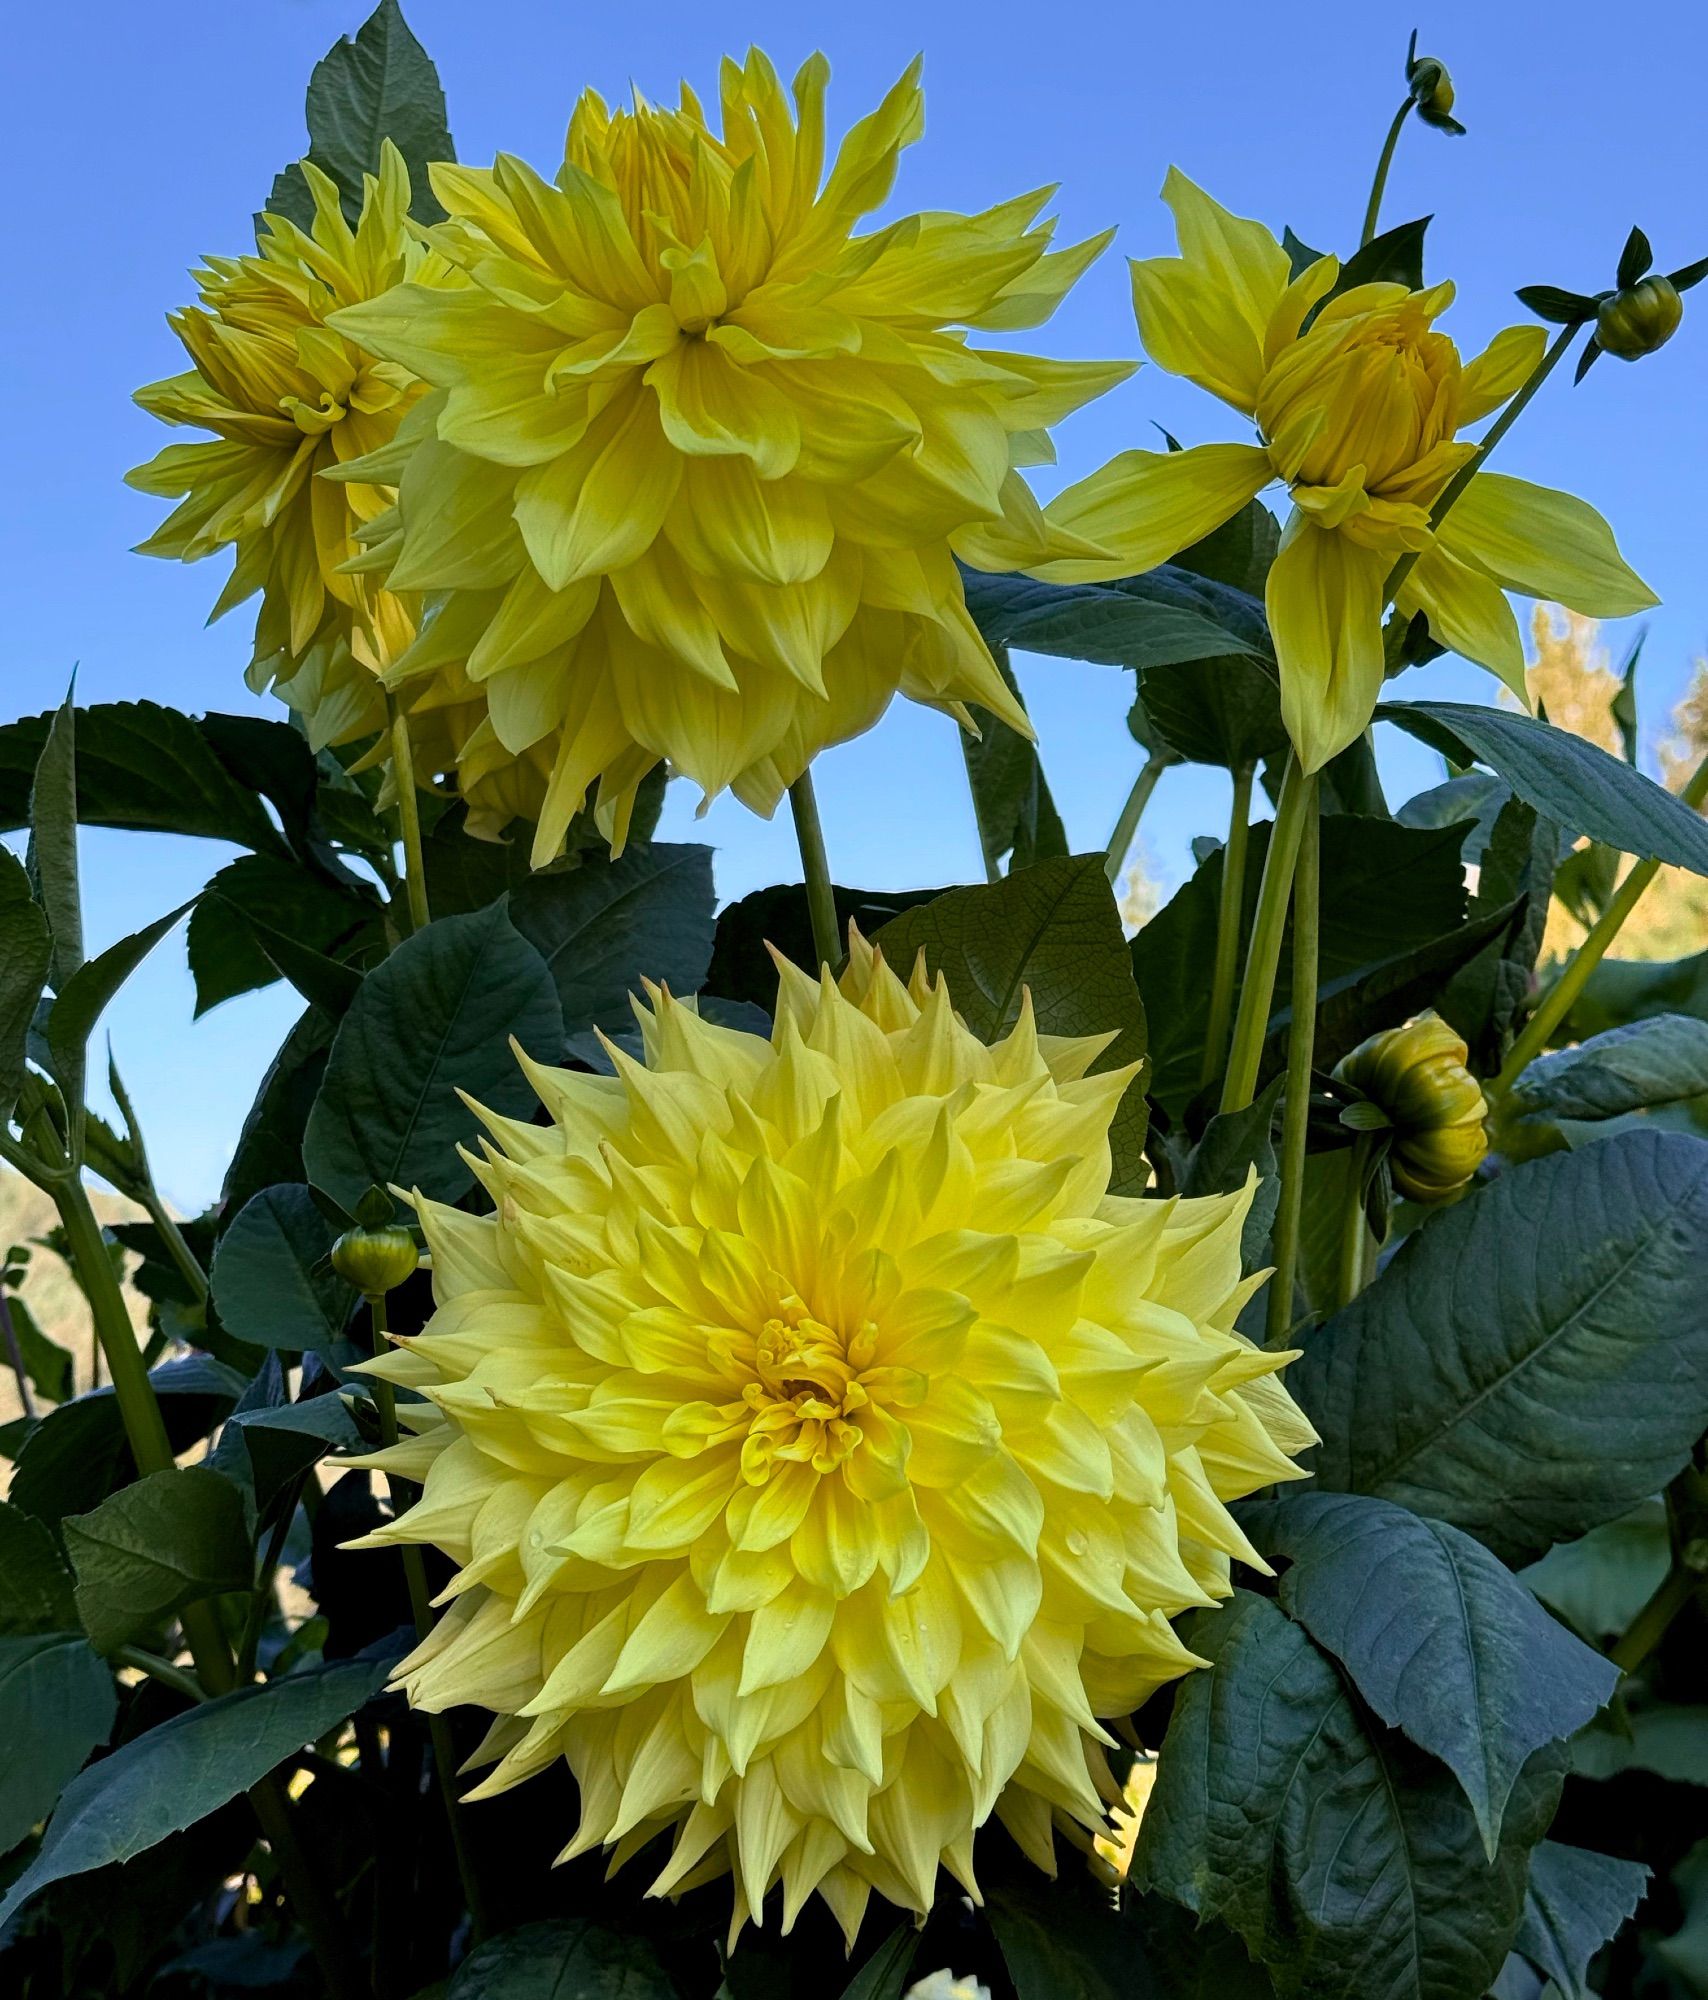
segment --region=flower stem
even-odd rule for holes
[[[1541,1052],[1582,993],[1587,982],[1661,868],[1660,861],[1645,858],[1634,865],[1562,973],[1545,994],[1509,1052],[1498,1076],[1487,1087],[1491,1095],[1505,1094],[1533,1058]],[[1699,811],[1708,799],[1708,758],[1704,757],[1679,795],[1684,803]]]
[[[1284,1344],[1291,1329],[1308,1131],[1318,977],[1320,889],[1319,796],[1315,775],[1302,780],[1302,820],[1292,881],[1292,968],[1288,1053],[1279,1172],[1279,1198],[1273,1234],[1275,1269],[1269,1285],[1266,1337],[1271,1348]]]
[[[1218,1109],[1225,1113],[1245,1108],[1253,1101],[1278,969],[1295,865],[1309,805],[1315,801],[1315,784],[1305,777],[1295,752],[1289,752],[1271,835],[1241,984],[1229,1060]]]
[[[1376,236],[1380,210],[1391,165],[1404,124],[1413,107],[1413,98],[1409,93],[1395,115],[1385,139],[1377,164],[1362,226],[1360,248],[1369,244]]]
[[[420,817],[412,748],[408,732],[407,717],[388,693],[386,700],[394,784],[397,796],[397,809],[405,862],[404,877],[411,930],[425,929],[430,919]]]
[[[455,1789],[456,1757],[448,1722],[443,1714],[427,1713],[426,1718],[435,1774],[446,1816],[459,1878],[476,1941],[490,1935],[491,1921],[486,1897],[463,1820],[461,1802]],[[418,1639],[426,1639],[435,1622],[421,1546],[406,1542],[401,1551],[412,1617]],[[390,1448],[400,1439],[392,1383],[373,1377],[372,1385],[382,1444]],[[375,1355],[387,1352],[387,1316],[385,1295],[368,1296]],[[394,1518],[406,1510],[413,1492],[408,1484],[387,1474]]]
[[[160,1406],[98,1223],[80,1178],[70,1171],[54,1177],[47,1191],[52,1195],[65,1233],[74,1271],[89,1304],[97,1338],[119,1406],[122,1423],[139,1475],[172,1469],[174,1458]]]
[[[1154,751],[1147,759],[1132,786],[1119,814],[1108,845],[1105,873],[1112,886],[1118,881],[1143,814],[1162,772],[1173,759]]]
[[[836,907],[818,807],[809,766],[788,790],[803,868],[815,955],[819,964],[835,968],[841,958]]]
[[[1664,1638],[1673,1621],[1706,1582],[1703,1574],[1686,1564],[1677,1561],[1613,1648],[1610,1657],[1623,1673],[1631,1673],[1643,1663]]]
[[[1512,397],[1477,446],[1475,453],[1452,477],[1431,508],[1428,527],[1432,535],[1571,346],[1581,328],[1581,323],[1562,327],[1526,381]],[[1413,550],[1401,555],[1389,571],[1384,588],[1384,604],[1393,602],[1422,552]]]
[[[113,1061],[109,1057],[109,1085],[125,1125],[126,1136],[133,1154],[136,1184],[134,1192],[149,1215],[172,1260],[197,1303],[205,1307],[211,1294],[208,1279],[157,1189],[138,1120],[128,1092]]]
[[[1344,1203],[1339,1248],[1336,1296],[1338,1306],[1344,1307],[1352,1302],[1365,1287],[1370,1233],[1366,1212],[1365,1195],[1373,1140],[1370,1134],[1359,1134],[1352,1148],[1351,1176]]]
[[[37,1414],[30,1381],[22,1353],[9,1303],[4,1291],[0,1289],[0,1338],[3,1338],[7,1359],[15,1376],[21,1411],[26,1421],[33,1423]]]
[[[1211,1083],[1225,1059],[1233,1005],[1233,991],[1238,969],[1238,951],[1254,766],[1247,764],[1233,771],[1233,796],[1227,841],[1224,850],[1212,986],[1207,1017],[1205,1050],[1200,1073],[1200,1088]]]

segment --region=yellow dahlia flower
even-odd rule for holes
[[[1115,1801],[1101,1724],[1195,1664],[1167,1619],[1227,1595],[1230,1556],[1257,1561],[1222,1503],[1282,1478],[1313,1434],[1275,1378],[1283,1361],[1233,1330],[1260,1277],[1240,1277],[1240,1228],[1251,1194],[1168,1202],[1110,1196],[1108,1124],[1133,1070],[1085,1074],[1108,1039],[1039,1036],[1029,1006],[997,1047],[976,1041],[920,967],[906,987],[856,933],[841,987],[785,966],[771,1039],[717,1027],[655,988],[640,1015],[644,1060],[612,1050],[612,1078],[528,1066],[550,1125],[495,1119],[479,1172],[497,1211],[482,1219],[418,1199],[433,1268],[435,1317],[372,1371],[421,1390],[419,1435],[365,1461],[425,1482],[421,1502],[368,1542],[431,1541],[459,1564],[440,1623],[398,1670],[412,1702],[431,1711],[469,1702],[497,1711],[480,1795],[500,1792],[563,1756],[579,1782],[582,1817],[564,1858],[607,1843],[620,1863],[666,1832],[652,1892],[671,1894],[732,1869],[737,1931],[780,1882],[785,1930],[816,1888],[852,1938],[870,1892],[923,1912],[941,1863],[974,1894],[973,1835],[994,1809],[1041,1866],[1050,1869],[1052,1813],[1099,1834]]]
[[[1366,728],[1383,684],[1384,581],[1399,556],[1419,554],[1396,599],[1402,614],[1425,613],[1436,641],[1493,670],[1528,706],[1522,644],[1506,591],[1547,598],[1595,617],[1622,617],[1654,604],[1655,596],[1625,564],[1603,517],[1573,496],[1501,474],[1480,472],[1431,534],[1430,507],[1475,448],[1458,434],[1505,403],[1534,369],[1545,343],[1541,327],[1509,327],[1469,363],[1435,323],[1455,296],[1451,283],[1414,292],[1394,283],[1361,284],[1322,304],[1340,274],[1337,259],[1324,256],[1293,278],[1287,253],[1263,224],[1234,216],[1172,168],[1162,193],[1176,220],[1181,256],[1133,263],[1133,295],[1143,343],[1159,365],[1204,387],[1257,424],[1259,444],[1211,444],[1176,453],[1127,452],[1051,506],[1050,521],[1128,555],[1132,569],[1151,568],[1209,532],[1277,479],[1294,504],[1266,589],[1286,726],[1306,770],[1316,770]],[[1054,580],[1088,579],[1107,570],[1067,560],[1035,572]]]
[[[374,674],[414,639],[416,606],[343,567],[361,554],[358,531],[392,504],[391,490],[362,480],[334,485],[315,476],[389,444],[422,387],[405,367],[378,358],[326,324],[334,310],[387,291],[408,276],[421,285],[449,280],[451,267],[413,241],[408,228],[409,182],[404,161],[388,140],[378,177],[365,177],[363,208],[354,231],[344,220],[335,185],[309,161],[301,164],[316,206],[312,231],[274,214],[262,217],[255,257],[210,258],[196,274],[202,303],[168,316],[195,366],[136,392],[139,405],[169,423],[213,431],[215,441],[169,445],[127,481],[146,493],[179,498],[179,504],[140,552],[193,561],[227,546],[236,549],[234,572],[214,608],[215,617],[260,591],[250,683],[259,692],[272,684],[304,716],[315,747],[372,733],[384,724],[383,702]]]
[[[376,528],[376,556],[398,589],[453,593],[440,616],[455,624],[395,667],[393,684],[417,690],[450,661],[486,696],[492,738],[508,756],[550,759],[534,860],[549,860],[592,783],[612,824],[649,766],[664,757],[712,795],[727,787],[765,814],[821,748],[871,727],[896,691],[955,712],[975,701],[1027,730],[967,613],[953,557],[996,569],[1097,549],[1048,527],[1018,468],[1051,457],[1046,427],[1130,372],[1130,364],[1060,362],[969,347],[964,332],[1039,325],[1108,238],[1050,254],[1041,192],[973,216],[921,213],[858,236],[855,224],[889,196],[900,152],[923,128],[917,64],[853,131],[823,174],[826,63],[815,55],[795,77],[793,110],[769,62],[756,52],[723,67],[721,137],[685,85],[679,108],[611,111],[591,92],[577,105],[555,183],[506,154],[489,171],[435,165],[432,185],[450,215],[433,239],[472,281],[460,292],[410,285],[334,316],[338,329],[435,385],[424,441],[402,470],[397,518]]]

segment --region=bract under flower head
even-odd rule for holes
[[[779,1883],[785,1929],[816,1888],[852,1937],[871,1891],[914,1911],[929,1908],[940,1862],[976,1894],[972,1836],[994,1809],[1040,1866],[1051,1867],[1052,1814],[1099,1834],[1115,1798],[1101,1725],[1196,1663],[1167,1620],[1227,1595],[1230,1556],[1258,1563],[1223,1503],[1281,1478],[1313,1435],[1274,1372],[1291,1356],[1254,1347],[1233,1324],[1261,1277],[1241,1277],[1240,1231],[1252,1192],[1192,1201],[1112,1197],[1107,1127],[1132,1071],[1087,1074],[1107,1042],[1037,1034],[1028,1003],[998,1046],[980,1044],[920,968],[905,987],[856,933],[842,986],[785,967],[771,1040],[715,1026],[656,989],[640,1014],[644,1060],[613,1050],[612,1078],[529,1067],[550,1125],[494,1119],[479,1174],[498,1206],[484,1219],[418,1201],[433,1263],[435,1317],[373,1371],[420,1389],[418,1436],[370,1460],[425,1481],[421,1502],[369,1541],[433,1541],[458,1564],[443,1618],[398,1672],[417,1706],[491,1708],[489,1794],[566,1757],[579,1784],[582,1818],[565,1855],[610,1843],[619,1863],[668,1830],[674,1845],[652,1888],[669,1894],[733,1869],[737,1930]]]
[[[1414,292],[1397,283],[1366,283],[1329,298],[1341,272],[1337,259],[1323,256],[1293,276],[1289,256],[1264,224],[1232,215],[1174,169],[1162,191],[1176,219],[1181,255],[1133,263],[1134,302],[1144,345],[1161,366],[1196,382],[1257,423],[1259,444],[1210,444],[1175,453],[1126,452],[1050,505],[1051,522],[1127,555],[1132,570],[1150,569],[1208,533],[1277,479],[1286,485],[1294,507],[1267,584],[1267,611],[1280,667],[1283,717],[1305,769],[1316,770],[1366,728],[1382,687],[1384,583],[1397,557],[1418,556],[1395,599],[1402,614],[1424,613],[1436,641],[1495,671],[1528,707],[1522,644],[1506,591],[1522,591],[1598,617],[1623,617],[1656,601],[1622,559],[1605,520],[1575,497],[1500,474],[1479,472],[1433,531],[1429,510],[1475,448],[1458,434],[1509,399],[1537,365],[1546,337],[1538,326],[1508,328],[1468,363],[1435,323],[1454,298],[1450,283]],[[1090,579],[1093,567],[1066,560],[1033,570],[1052,580]]]
[[[383,700],[375,675],[413,641],[418,606],[344,567],[361,553],[358,532],[392,504],[390,487],[361,478],[333,485],[315,475],[373,454],[389,443],[423,388],[405,367],[379,358],[326,323],[334,311],[385,292],[408,277],[422,287],[451,280],[451,267],[413,240],[408,228],[409,178],[401,155],[386,141],[379,176],[365,178],[363,208],[354,230],[345,222],[335,185],[309,161],[300,164],[316,208],[311,230],[275,214],[262,216],[255,256],[210,259],[197,274],[202,303],[169,316],[195,367],[137,392],[136,402],[165,421],[213,431],[217,441],[171,445],[127,477],[140,491],[179,498],[179,506],[140,550],[189,561],[232,546],[236,566],[214,609],[216,616],[261,592],[249,682],[259,691],[272,684],[303,716],[314,746],[351,740],[383,726]]]
[[[434,189],[452,217],[433,237],[471,280],[459,293],[410,286],[337,316],[338,326],[436,386],[391,519],[374,527],[374,558],[398,589],[449,592],[452,628],[397,664],[392,679],[413,706],[449,660],[485,696],[493,740],[514,758],[544,755],[550,772],[534,853],[549,860],[591,785],[614,833],[643,773],[662,757],[713,794],[727,787],[767,813],[820,748],[869,728],[896,692],[955,712],[975,701],[1030,733],[968,616],[954,559],[998,569],[1097,548],[1047,525],[1018,468],[1051,456],[1047,427],[1130,372],[1130,364],[1072,363],[969,347],[964,329],[1011,330],[1040,324],[1107,239],[1052,253],[1042,191],[974,216],[922,213],[858,236],[856,223],[889,196],[900,152],[924,126],[917,64],[852,132],[824,173],[826,63],[809,59],[788,97],[758,52],[721,72],[721,134],[685,86],[679,106],[611,111],[591,92],[577,105],[555,182],[504,154],[490,170],[435,166]]]

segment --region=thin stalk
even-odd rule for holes
[[[237,1651],[236,1679],[240,1683],[248,1682],[254,1675],[260,1639],[269,1609],[273,1605],[275,1577],[296,1508],[302,1483],[300,1479],[284,1497],[265,1552]]]
[[[1609,1658],[1626,1674],[1635,1671],[1663,1640],[1673,1621],[1703,1586],[1705,1579],[1700,1572],[1684,1564],[1676,1562],[1613,1648]]]
[[[1145,809],[1163,771],[1173,759],[1153,751],[1139,772],[1119,813],[1108,844],[1105,873],[1112,886],[1118,881]]]
[[[1496,1097],[1508,1091],[1529,1062],[1547,1046],[1556,1029],[1566,1019],[1590,978],[1662,866],[1657,860],[1646,859],[1636,862],[1566,967],[1543,997],[1520,1035],[1516,1038],[1497,1078],[1486,1088]],[[1705,755],[1679,795],[1684,803],[1699,811],[1708,800],[1708,759]]]
[[[1415,101],[1409,93],[1395,115],[1386,136],[1377,164],[1362,226],[1360,248],[1369,244],[1376,236],[1380,210],[1391,165],[1403,127]]]
[[[208,1279],[157,1189],[138,1121],[131,1100],[109,1052],[109,1084],[124,1123],[136,1170],[136,1186],[132,1190],[152,1220],[172,1260],[198,1304],[205,1306],[211,1294]]]
[[[22,1413],[26,1421],[33,1422],[37,1414],[30,1382],[27,1373],[9,1302],[4,1291],[0,1288],[0,1334],[3,1338],[8,1361],[15,1375]]]
[[[474,1935],[477,1941],[491,1933],[491,1920],[487,1900],[463,1820],[461,1802],[455,1788],[456,1757],[448,1723],[441,1713],[428,1713],[426,1718],[436,1778],[447,1819],[457,1869]],[[412,1616],[418,1639],[426,1639],[435,1622],[421,1546],[406,1542],[401,1550]],[[372,1379],[382,1445],[394,1446],[399,1440],[394,1391],[389,1381]],[[387,1352],[387,1318],[384,1294],[368,1297],[375,1355]],[[411,1491],[406,1483],[387,1475],[394,1517],[406,1509]]]
[[[1315,783],[1305,777],[1295,753],[1289,753],[1269,845],[1239,994],[1230,1055],[1219,1106],[1223,1113],[1244,1108],[1253,1101],[1278,969],[1295,864],[1309,804],[1315,797]]]
[[[124,1644],[114,1649],[109,1656],[112,1664],[131,1668],[199,1704],[208,1699],[207,1693],[195,1676],[176,1665],[136,1646]]]
[[[97,1338],[116,1395],[126,1435],[140,1475],[171,1469],[175,1461],[159,1404],[98,1224],[80,1179],[68,1173],[54,1176],[48,1190],[54,1199],[66,1237],[73,1267],[90,1307]]]
[[[977,832],[986,882],[992,885],[1001,879],[1000,853],[992,851],[986,840],[984,823],[980,814],[977,790],[974,778],[974,741],[965,728],[958,730],[974,815],[975,828]]]
[[[1368,1253],[1371,1237],[1366,1211],[1365,1194],[1374,1139],[1371,1134],[1360,1134],[1353,1144],[1350,1182],[1345,1196],[1339,1245],[1336,1294],[1338,1306],[1345,1307],[1358,1296],[1367,1281]]]
[[[404,879],[411,930],[420,930],[430,922],[430,918],[419,809],[412,750],[406,716],[389,694],[387,700],[391,755],[400,832],[405,858]]]
[[[1299,836],[1292,886],[1292,971],[1287,1065],[1279,1172],[1279,1196],[1273,1235],[1275,1269],[1269,1284],[1266,1331],[1268,1346],[1283,1345],[1291,1328],[1308,1130],[1318,976],[1320,909],[1320,860],[1318,786],[1314,775],[1304,781],[1303,824]]]
[[[1581,325],[1564,326],[1544,353],[1541,360],[1480,441],[1473,456],[1460,467],[1432,505],[1428,525],[1432,535],[1576,339]],[[1392,603],[1417,560],[1420,551],[1410,551],[1400,556],[1389,572],[1384,588],[1384,604]]]
[[[1200,1088],[1209,1084],[1220,1070],[1225,1057],[1232,1014],[1234,985],[1238,970],[1239,935],[1254,767],[1250,763],[1233,771],[1233,798],[1223,864],[1212,986],[1207,1021],[1205,1050],[1200,1075]]]
[[[838,920],[821,822],[809,766],[788,790],[803,868],[815,954],[819,964],[835,968],[841,957]]]

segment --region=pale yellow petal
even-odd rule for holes
[[[1283,719],[1305,771],[1315,771],[1359,736],[1369,722],[1381,692],[1384,668],[1381,622],[1383,584],[1390,557],[1358,546],[1338,531],[1319,529],[1303,516],[1294,515],[1268,577],[1265,602],[1280,669]]]
[[[1502,474],[1479,472],[1445,517],[1439,531],[1443,547],[1509,589],[1550,600],[1592,617],[1622,618],[1652,607],[1659,599],[1623,560],[1609,524],[1593,507],[1572,495]]]
[[[1260,446],[1213,443],[1178,452],[1127,451],[1056,498],[1044,510],[1048,525],[1108,549],[1109,559],[1065,558],[1029,569],[1029,573],[1056,582],[1098,581],[1147,571],[1195,542],[1226,521],[1275,477],[1268,456]]]

